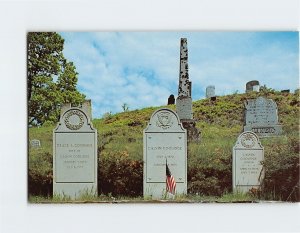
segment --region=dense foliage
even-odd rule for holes
[[[298,94],[283,94],[278,92],[266,90],[260,93],[236,94],[218,97],[216,102],[212,102],[206,99],[194,102],[194,112],[199,121],[196,126],[201,129],[201,143],[188,143],[188,193],[194,195],[224,196],[232,191],[232,148],[243,128],[243,100],[250,98],[255,98],[259,95],[263,95],[276,101],[279,111],[279,120],[284,132],[282,136],[260,139],[266,153],[264,162],[266,174],[262,191],[252,194],[261,199],[289,201],[300,201],[299,192],[299,111],[300,103]],[[125,196],[135,197],[142,196],[143,184],[143,144],[142,133],[151,115],[157,108],[149,108],[140,110],[130,111],[117,114],[106,114],[103,119],[94,119],[93,124],[98,130],[98,193],[120,197]],[[34,195],[52,196],[52,130],[54,126],[50,127],[33,128],[29,129],[29,139],[38,138],[42,141],[42,148],[38,149],[29,148],[29,194]],[[174,109],[174,105],[169,107]]]
[[[29,32],[27,35],[27,56],[28,60],[27,67],[27,83],[28,109],[29,125],[41,125],[47,122],[57,122],[59,115],[60,104],[65,103],[79,104],[83,101],[85,96],[81,94],[76,90],[77,78],[78,73],[76,72],[74,64],[66,60],[63,55],[64,39],[58,34],[54,32]],[[54,79],[58,79],[55,83]]]

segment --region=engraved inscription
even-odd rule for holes
[[[184,163],[185,165],[184,147],[185,149],[184,142],[184,137],[178,137],[178,134],[168,134],[168,140],[165,139],[164,133],[155,133],[156,140],[147,140],[147,144],[146,151],[147,155],[146,166],[146,171],[147,181],[152,182],[160,182],[164,183],[166,176],[166,161],[170,169],[177,183],[185,180],[185,168]]]
[[[260,175],[261,169],[262,171],[263,166],[261,162],[263,159],[262,153],[255,153],[240,151],[238,151],[236,155],[236,184],[239,185],[260,185],[260,180],[259,182]]]
[[[93,182],[95,174],[94,173],[94,161],[95,155],[94,146],[93,139],[94,135],[90,133],[82,133],[78,135],[75,135],[71,133],[67,133],[63,134],[56,134],[56,141],[61,143],[56,143],[55,147],[56,153],[56,171],[57,176],[56,178],[56,182]],[[63,142],[67,136],[69,140],[65,142]]]

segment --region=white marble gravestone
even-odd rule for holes
[[[215,96],[215,86],[211,85],[209,85],[208,87],[207,85],[206,92],[206,98],[216,97]]]
[[[282,126],[278,122],[278,113],[277,104],[271,99],[267,99],[263,97],[259,97],[256,99],[251,99],[246,101],[245,104],[246,109],[245,116],[245,122],[244,131],[251,131],[255,133],[260,137],[264,137],[280,135],[282,132]]]
[[[248,192],[251,188],[259,189],[261,185],[264,175],[263,160],[264,162],[264,149],[259,140],[258,136],[254,132],[247,131],[240,134],[234,147],[233,148],[232,167],[232,171],[233,191],[244,192]]]
[[[40,140],[36,139],[33,139],[33,141],[32,139],[30,143],[32,148],[37,148],[41,147],[41,145]]]
[[[69,107],[69,109],[65,109],[61,114],[60,120],[56,128],[53,132],[53,194],[69,196],[73,199],[79,198],[81,194],[88,193],[93,195],[97,195],[97,130],[93,128],[91,121],[87,114],[80,108]]]
[[[162,108],[153,113],[147,127],[144,131],[143,136],[143,149],[144,171],[144,184],[143,189],[144,197],[151,197],[154,199],[162,199],[166,193],[166,161],[171,172],[176,182],[176,194],[187,194],[187,134],[181,123],[177,114],[173,111],[166,108]]]

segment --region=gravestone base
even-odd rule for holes
[[[160,200],[165,198],[167,199],[172,198],[172,195],[169,195],[169,193],[166,193],[166,183],[152,183],[146,182],[144,185],[144,198],[147,199],[149,198],[155,200]],[[176,191],[175,196],[178,195],[182,195],[186,194],[187,190],[187,183],[178,183],[177,181],[176,186]]]
[[[196,127],[196,121],[194,120],[181,120],[181,122],[183,126],[187,131],[187,138],[189,142],[200,142],[201,140],[201,133],[199,129],[197,128]]]
[[[73,200],[80,198],[80,196],[88,194],[88,195],[92,195],[96,196],[97,194],[97,185],[93,184],[94,183],[54,183],[53,185],[54,195],[57,195],[63,197],[69,197]]]
[[[247,125],[245,126],[244,127],[244,131],[249,131],[253,132],[259,136],[259,137],[263,137],[278,136],[282,134],[282,125],[265,125],[263,126]]]

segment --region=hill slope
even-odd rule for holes
[[[206,99],[193,101],[194,118],[198,120],[197,126],[201,131],[201,143],[189,143],[188,154],[188,192],[195,195],[202,195],[219,196],[231,191],[231,158],[232,148],[238,136],[243,131],[244,100],[257,97],[261,95],[274,100],[278,104],[279,121],[283,126],[283,135],[279,137],[267,138],[261,140],[265,150],[265,162],[266,174],[263,191],[259,194],[262,199],[282,200],[295,201],[299,200],[299,111],[300,107],[299,96],[294,94],[284,94],[274,91],[266,90],[260,93],[236,94],[218,97],[216,103]],[[99,193],[117,196],[141,196],[143,184],[143,131],[152,114],[158,107],[151,107],[144,109],[120,113],[112,115],[107,114],[103,119],[93,119],[93,125],[98,129],[98,146],[99,172],[98,176],[99,184]],[[29,128],[29,140],[36,139],[41,140],[42,147],[38,149],[29,148],[29,156],[28,189],[30,195],[52,195],[52,131],[55,126],[43,126],[42,128]],[[168,108],[175,109],[175,105],[169,105]]]

